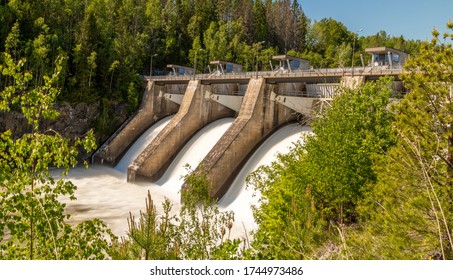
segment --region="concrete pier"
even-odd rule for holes
[[[163,98],[163,93],[165,90],[165,86],[158,86],[152,81],[148,81],[138,112],[121,126],[101,147],[93,156],[93,161],[97,163],[115,165],[121,158],[134,141],[147,129],[153,124],[164,117],[176,113],[180,109],[178,105]]]
[[[131,164],[128,169],[127,181],[135,181],[141,177],[153,181],[157,181],[164,173],[167,168],[180,150],[184,145],[196,132],[209,123],[221,118],[235,116],[234,111],[210,99],[210,85],[202,85],[199,80],[191,80],[188,85],[178,112],[167,125],[145,149]]]
[[[228,189],[231,182],[252,152],[272,131],[282,124],[296,119],[297,116],[289,109],[276,103],[271,97],[273,94],[273,85],[266,85],[264,78],[251,79],[248,86],[237,118],[196,169],[195,172],[206,171],[208,179],[214,187],[210,196],[219,198],[223,196]],[[184,185],[183,188],[188,186]]]

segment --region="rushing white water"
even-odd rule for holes
[[[194,170],[212,148],[232,123],[235,118],[224,118],[209,124],[204,127],[189,140],[173,161],[157,184],[162,185],[167,189],[175,193],[179,192],[180,188],[183,183],[182,177],[188,173],[184,165],[189,164]]]
[[[183,147],[160,180],[156,183],[142,182],[126,183],[127,167],[141,151],[145,149],[147,144],[151,142],[171,119],[167,117],[150,128],[134,143],[115,168],[99,165],[93,165],[86,169],[80,167],[71,170],[68,177],[78,188],[76,192],[77,201],[62,200],[68,204],[67,210],[73,217],[74,223],[88,219],[98,218],[104,221],[107,225],[117,235],[125,235],[127,231],[127,220],[130,211],[135,217],[145,206],[145,198],[149,190],[157,209],[162,213],[161,203],[167,198],[174,204],[173,213],[179,211],[180,196],[178,192],[182,184],[182,178],[187,172],[184,166],[189,163],[194,169],[220,138],[234,120],[233,118],[221,119],[206,126],[193,136],[187,144]]]
[[[178,154],[160,180],[155,183],[143,182],[126,183],[126,176],[127,167],[133,160],[159,132],[169,122],[170,117],[161,121],[149,129],[131,147],[115,168],[99,165],[92,165],[89,169],[77,168],[70,171],[69,178],[78,188],[76,192],[77,201],[64,200],[68,205],[67,209],[72,216],[74,222],[96,218],[103,220],[116,235],[121,236],[127,234],[127,219],[130,213],[137,216],[140,210],[145,210],[145,198],[149,190],[158,211],[162,213],[162,203],[166,197],[174,205],[172,214],[179,212],[180,198],[179,190],[182,184],[182,178],[187,172],[183,165],[189,163],[194,169],[228,128],[234,119],[230,118],[218,120],[206,126],[193,137],[189,141]],[[289,145],[298,139],[302,132],[310,130],[308,128],[297,125],[288,125],[275,133],[260,146],[248,161],[233,183],[232,187],[219,202],[220,209],[235,211],[235,222],[232,233],[232,237],[243,237],[256,227],[250,209],[250,203],[256,203],[256,198],[252,197],[253,190],[245,190],[245,178],[248,173],[256,169],[259,165],[268,164],[274,159],[277,152],[283,153],[288,151]]]
[[[254,171],[261,165],[268,165],[277,158],[278,153],[284,154],[288,152],[293,143],[300,139],[302,135],[311,132],[311,128],[306,126],[301,126],[297,124],[290,124],[280,129],[266,140],[254,153],[249,159],[239,173],[231,185],[229,189],[219,202],[220,209],[225,210],[231,210],[235,212],[235,230],[238,231],[240,236],[249,235],[250,232],[258,228],[253,218],[251,206],[258,205],[259,194],[250,188],[246,188],[246,178],[248,174]]]

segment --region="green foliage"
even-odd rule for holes
[[[363,218],[367,222],[360,237],[366,240],[372,236],[373,242],[362,252],[367,257],[393,259],[426,259],[430,258],[453,259],[453,243],[452,234],[453,218],[452,214],[453,184],[453,115],[451,83],[453,79],[452,44],[440,41],[438,32],[434,32],[432,41],[424,44],[420,51],[420,55],[411,58],[406,65],[407,72],[402,77],[406,86],[411,91],[392,109],[396,119],[392,126],[398,144],[388,152],[376,166],[378,177],[378,183],[367,197],[362,209]],[[451,33],[443,36],[451,41]]]
[[[146,201],[146,207],[145,212],[140,212],[138,221],[130,214],[128,221],[129,228],[128,235],[128,239],[123,238],[120,242],[115,242],[109,252],[113,259],[127,259],[136,260],[143,259],[148,260],[152,259],[156,260],[163,259],[177,259],[179,256],[179,249],[178,244],[174,242],[175,228],[174,221],[175,217],[170,216],[172,206],[168,200],[163,201],[163,207],[164,215],[159,217],[158,213],[149,192]]]
[[[348,44],[342,43],[341,45],[337,47],[337,49],[335,57],[335,62],[336,66],[342,68],[351,66],[352,48],[350,44]]]
[[[216,256],[224,251],[215,248],[222,245],[224,238],[229,239],[230,233],[234,219],[234,213],[230,211],[226,212],[221,212],[216,205],[217,202],[211,198],[210,193],[211,186],[204,172],[197,174],[188,167],[189,172],[184,178],[188,188],[181,190],[181,197],[183,202],[180,213],[177,239],[181,249],[181,257],[185,259],[215,259],[220,257]],[[224,245],[223,249],[229,249],[228,254],[236,254],[238,249],[236,246],[230,247]],[[234,244],[239,244],[233,240]]]
[[[313,192],[321,194],[316,205],[322,205],[324,219],[336,221],[341,224],[355,221],[355,205],[362,197],[367,185],[376,181],[376,176],[372,168],[372,159],[375,154],[383,154],[393,143],[390,134],[391,117],[387,110],[392,87],[390,79],[382,79],[376,82],[368,82],[353,89],[349,88],[344,88],[342,93],[335,97],[332,103],[332,107],[324,114],[317,117],[312,124],[314,136],[309,136],[305,145],[308,156],[304,163],[307,168],[304,173],[308,184],[313,185]]]
[[[138,108],[139,102],[139,97],[138,99],[139,94],[133,81],[129,85],[127,95],[127,107],[129,112],[133,112]]]
[[[102,101],[101,106],[101,110],[100,115],[97,120],[96,127],[96,132],[100,135],[108,135],[112,130],[111,113],[109,100],[107,98],[103,98]]]
[[[300,183],[297,175],[300,169],[301,158],[305,157],[302,151],[302,143],[298,142],[288,154],[278,156],[278,161],[273,162],[271,166],[262,166],[246,178],[248,187],[252,186],[261,193],[260,206],[253,209],[255,219],[260,228],[253,235],[252,249],[248,253],[248,257],[254,259],[309,259],[326,238],[323,233],[324,222],[320,218],[319,211],[315,208],[314,199],[309,187],[305,194],[301,195],[296,188]]]
[[[11,29],[11,31],[8,35],[5,42],[5,51],[9,53],[12,53],[14,57],[17,55],[19,45],[20,41],[20,31],[19,24],[20,23],[16,22]]]
[[[325,60],[325,67],[335,66],[335,60],[334,62],[335,52],[337,47],[344,43],[350,43],[352,46],[353,40],[353,34],[347,30],[347,28],[341,23],[331,18],[324,18],[319,21],[315,21],[312,27],[311,31],[309,35],[309,41],[310,49],[317,53],[322,54]]]
[[[314,135],[308,135],[286,155],[279,155],[277,161],[268,166],[261,167],[247,178],[248,187],[252,186],[261,193],[260,206],[254,209],[254,216],[260,227],[254,236],[255,256],[259,258],[300,259],[313,258],[330,258],[329,247],[341,248],[344,243],[344,226],[357,221],[357,204],[363,197],[368,185],[376,182],[376,175],[372,169],[373,157],[386,151],[393,143],[390,133],[391,118],[387,111],[390,93],[389,78],[374,82],[370,82],[352,89],[346,89],[333,100],[330,108],[322,115],[317,116],[312,124]],[[334,250],[337,257],[348,258],[350,254],[342,250]]]
[[[54,119],[59,114],[51,108],[59,92],[55,87],[61,68],[61,59],[57,61],[55,73],[51,77],[43,76],[44,85],[31,88],[27,84],[33,77],[31,73],[22,71],[24,61],[20,59],[16,65],[9,54],[4,55],[5,65],[0,65],[2,75],[13,78],[15,82],[1,91],[0,110],[9,111],[14,107],[20,110],[30,124],[30,133],[25,133],[19,138],[12,138],[11,130],[5,131],[0,136],[0,148],[2,152],[0,156],[0,217],[0,259],[93,259],[106,258],[105,251],[108,244],[106,239],[107,235],[113,236],[103,223],[97,220],[85,222],[73,228],[67,222],[69,216],[64,213],[65,205],[59,201],[59,196],[68,196],[75,200],[74,192],[76,188],[71,182],[63,179],[54,180],[50,168],[54,167],[62,169],[64,174],[77,163],[78,147],[91,152],[95,147],[94,137],[91,131],[82,139],[67,139],[51,129],[44,131],[40,131],[40,122],[46,118]]]
[[[252,25],[254,34],[254,38],[258,41],[265,41],[268,37],[268,32],[269,28],[268,26],[268,22],[266,18],[266,10],[263,1],[259,0],[258,1],[254,1],[254,4],[252,12]]]
[[[206,72],[209,61],[221,59],[242,64],[246,71],[256,69],[256,42],[265,42],[258,52],[260,69],[267,70],[271,54],[280,54],[292,51],[302,54],[304,58],[309,58],[312,66],[319,67],[350,65],[347,46],[352,46],[353,34],[340,23],[332,19],[323,19],[312,24],[297,0],[268,1],[260,0],[236,1],[227,0],[205,1],[194,1],[186,0],[170,1],[150,0],[146,1],[118,0],[76,0],[68,1],[44,0],[38,2],[10,1],[0,4],[0,52],[10,52],[16,62],[19,57],[27,57],[26,69],[34,72],[34,81],[29,81],[39,86],[44,84],[42,77],[51,75],[53,69],[52,62],[62,55],[67,57],[60,76],[60,100],[72,102],[96,102],[106,98],[116,102],[128,102],[128,88],[138,74],[148,74],[151,65],[150,56],[156,55],[152,65],[157,73],[165,73],[167,64],[194,65],[195,50],[204,49],[197,56],[197,70]],[[417,52],[419,42],[407,41],[402,37],[390,37],[384,31],[373,36],[356,38],[356,63],[363,48],[383,45],[402,49],[410,53]]]
[[[88,90],[91,88],[91,80],[93,73],[95,70],[97,66],[96,62],[97,54],[96,52],[92,52],[88,58],[87,57],[87,62],[89,66],[89,73]]]

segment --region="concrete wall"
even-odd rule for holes
[[[100,148],[93,157],[93,162],[104,163],[114,165],[118,162],[127,150],[140,135],[153,124],[167,115],[174,114],[178,111],[179,107],[178,105],[164,99],[162,95],[164,88],[156,85],[152,82],[148,82],[138,112],[121,126]]]
[[[234,116],[235,112],[222,105],[210,100],[209,95],[210,89],[210,85],[201,85],[200,80],[191,80],[188,85],[178,112],[167,125],[145,149],[131,164],[128,169],[128,181],[135,181],[141,177],[153,181],[157,181],[163,174],[172,161],[183,146],[196,132],[209,123],[221,118]]]
[[[302,95],[303,92],[305,88],[305,84],[303,83],[279,83],[278,86],[278,95]]]

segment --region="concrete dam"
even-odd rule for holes
[[[226,192],[247,159],[260,144],[282,126],[295,122],[306,124],[315,112],[322,112],[341,86],[354,86],[369,80],[375,80],[382,76],[393,76],[395,80],[395,91],[402,91],[403,87],[398,77],[402,72],[401,68],[378,68],[364,69],[360,71],[352,69],[323,69],[287,72],[288,73],[264,72],[253,72],[237,74],[224,74],[218,75],[208,74],[169,76],[147,76],[144,81],[145,89],[140,107],[136,114],[128,120],[105,142],[93,156],[93,162],[112,165],[116,165],[128,149],[145,130],[163,118],[173,115],[170,121],[132,162],[127,168],[127,181],[131,182],[141,180],[155,182],[161,178],[178,153],[191,138],[206,125],[223,118],[235,118],[233,122],[207,154],[195,170],[197,172],[203,170],[214,187],[211,192],[211,196],[220,199]]]

